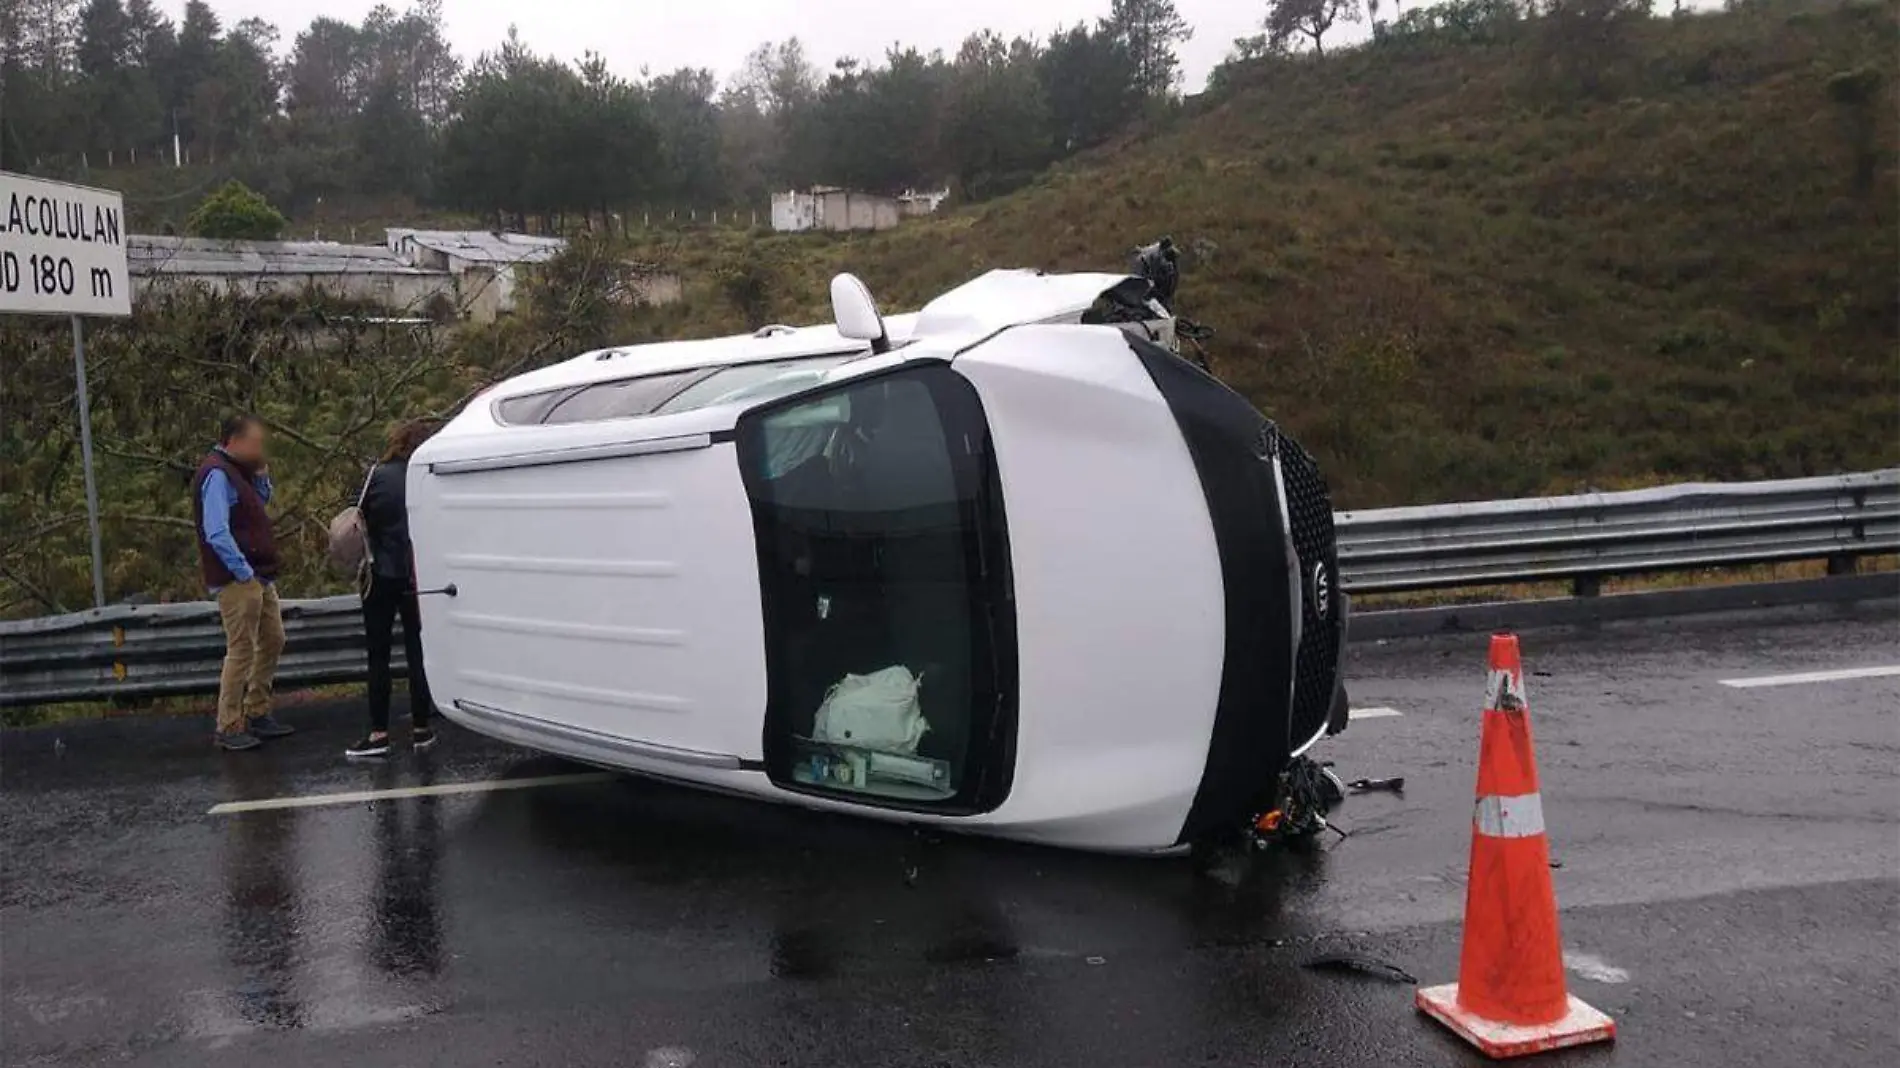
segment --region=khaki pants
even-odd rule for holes
[[[224,586],[217,596],[227,648],[221,675],[216,728],[222,733],[247,729],[250,720],[271,712],[273,678],[285,641],[276,587],[256,580]]]

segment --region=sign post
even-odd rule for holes
[[[0,313],[71,316],[82,457],[90,533],[94,606],[104,606],[103,560],[98,500],[94,468],[82,315],[128,317],[131,309],[122,199],[119,193],[0,172]]]
[[[72,321],[78,411],[81,435],[82,459],[90,535],[92,574],[95,607],[103,607],[105,603],[100,519],[92,450],[92,441],[87,372],[84,354],[82,318],[74,314]]]

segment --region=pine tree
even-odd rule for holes
[[[1054,147],[1063,151],[1074,151],[1103,142],[1137,112],[1143,92],[1138,64],[1125,39],[1106,24],[1093,31],[1081,24],[1052,36],[1042,58],[1041,82],[1049,107]]]
[[[1178,12],[1172,0],[1112,0],[1110,14],[1103,24],[1123,42],[1133,59],[1136,70],[1136,84],[1142,95],[1153,100],[1172,96],[1180,79],[1179,62],[1174,50],[1176,44],[1188,41],[1192,36],[1192,28]]]
[[[199,110],[212,103],[220,96],[219,86],[215,86],[217,54],[222,27],[218,17],[203,0],[188,0],[177,36],[168,82],[168,105],[173,114],[175,129],[189,147],[200,134]]]
[[[687,205],[719,188],[721,148],[719,114],[715,99],[719,83],[710,69],[682,68],[651,80],[646,87],[647,102],[658,132],[662,169],[654,185],[655,198],[669,203]]]

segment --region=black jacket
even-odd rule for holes
[[[369,477],[361,507],[374,561],[374,573],[380,577],[412,581],[413,551],[408,529],[406,505],[406,460],[378,463]]]

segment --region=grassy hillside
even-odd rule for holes
[[[1259,62],[1170,126],[1050,174],[1030,190],[886,234],[849,239],[779,238],[677,251],[689,261],[758,260],[772,266],[776,315],[821,317],[828,270],[856,270],[891,307],[906,307],[989,266],[1105,267],[1133,244],[1167,232],[1196,253],[1181,286],[1184,311],[1216,327],[1217,370],[1320,453],[1347,503],[1370,506],[1690,478],[1752,478],[1881,466],[1900,460],[1900,364],[1895,345],[1900,258],[1895,168],[1895,4],[1780,4],[1635,27],[1626,45],[1595,54],[1588,80],[1567,72],[1546,30],[1533,22],[1488,45],[1400,39],[1325,58]],[[699,304],[659,330],[739,325],[708,278]],[[1868,104],[1840,101],[1872,86]]]

